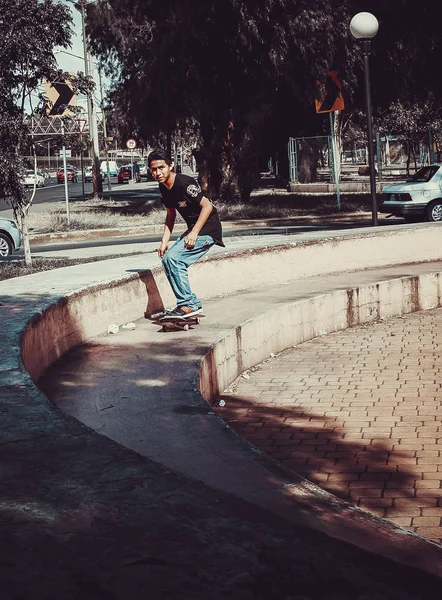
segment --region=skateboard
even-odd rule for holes
[[[163,331],[181,330],[188,331],[191,327],[200,324],[200,318],[206,316],[198,312],[198,314],[192,316],[186,317],[167,317],[167,316],[156,319],[154,323],[161,326]]]

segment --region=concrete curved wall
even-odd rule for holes
[[[199,377],[199,389],[206,400],[211,404],[227,386],[243,371],[261,362],[272,353],[276,353],[316,337],[357,325],[372,322],[421,310],[440,307],[442,296],[442,272],[399,278],[345,290],[340,290],[294,303],[284,305],[254,317],[238,326],[234,330],[214,344],[208,355],[202,359]]]
[[[423,226],[411,227],[341,236],[336,235],[327,239],[274,246],[265,246],[251,250],[217,254],[198,263],[191,269],[191,281],[196,293],[204,300],[262,286],[268,286],[311,276],[409,263],[439,260],[442,254],[440,240],[441,232],[439,224],[427,224]],[[21,339],[21,352],[23,363],[35,382],[44,371],[68,350],[106,331],[109,323],[122,323],[138,319],[175,302],[161,267],[87,287],[66,296],[37,312],[24,328]],[[248,352],[252,361],[261,354],[241,345],[239,365]],[[241,327],[243,338],[248,326]],[[300,314],[290,313],[292,318],[298,318]],[[287,316],[279,315],[285,324]],[[265,351],[272,345],[267,341]]]

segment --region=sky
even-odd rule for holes
[[[73,7],[71,3],[67,3],[71,10],[73,18],[73,24],[72,26],[73,32],[70,49],[57,49],[55,56],[60,69],[69,72],[76,72],[80,71],[84,72],[84,55],[82,34],[81,15],[79,11]],[[95,69],[95,75],[94,79],[96,84],[95,94],[97,106],[97,113],[100,114],[100,95],[98,75]],[[87,102],[85,97],[78,97],[76,105],[84,107],[87,111]],[[105,77],[102,78],[103,90],[103,94],[105,95],[107,85],[107,81]]]
[[[61,52],[56,57],[60,68],[68,72],[75,71],[84,70],[82,33],[80,12],[71,5],[70,6],[74,22],[73,25],[73,30],[72,43],[71,47],[68,51],[82,58],[81,59],[73,57]]]

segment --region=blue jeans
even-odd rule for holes
[[[184,245],[184,236],[182,236],[168,249],[162,259],[163,267],[174,294],[177,300],[177,306],[187,306],[193,309],[201,308],[202,303],[192,291],[190,287],[187,269],[192,264],[205,255],[210,248],[214,245],[214,239],[210,236],[198,236],[194,248],[186,248]]]

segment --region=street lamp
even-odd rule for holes
[[[350,31],[352,35],[356,40],[360,40],[363,52],[364,64],[365,93],[366,99],[367,123],[368,150],[369,160],[370,187],[372,202],[372,225],[377,226],[378,222],[376,192],[375,171],[375,164],[373,144],[372,111],[370,81],[369,60],[371,40],[377,34],[379,26],[378,20],[373,14],[366,12],[360,12],[351,19],[350,26]]]

